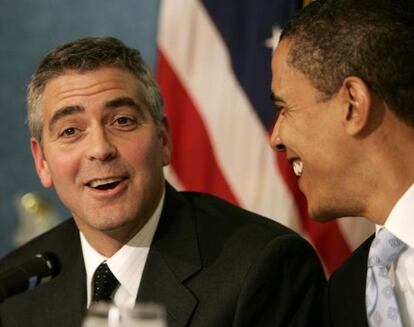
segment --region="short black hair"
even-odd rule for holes
[[[399,118],[410,126],[414,127],[414,0],[321,0],[312,2],[289,21],[285,26],[280,39],[291,39],[291,46],[287,62],[293,67],[304,74],[321,93],[328,98],[338,91],[347,76],[356,76],[362,79],[375,94],[382,99]]]

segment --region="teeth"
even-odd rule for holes
[[[101,179],[95,180],[89,183],[90,187],[91,187],[95,188],[100,186],[117,182],[121,181],[123,179],[120,177],[113,177],[115,178]]]
[[[303,165],[302,161],[298,160],[295,160],[293,163],[293,169],[296,176],[300,177],[302,175],[303,169]]]

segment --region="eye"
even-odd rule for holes
[[[74,136],[77,132],[77,129],[73,127],[72,127],[64,129],[61,133],[60,136],[65,137],[70,137]]]
[[[124,125],[130,123],[131,123],[132,120],[130,118],[126,117],[120,117],[116,118],[115,122],[120,125]]]
[[[275,104],[275,113],[276,119],[281,115],[283,115],[285,111],[285,110],[284,106],[279,105]]]
[[[124,128],[130,129],[128,128],[133,128],[137,125],[137,121],[135,118],[127,116],[116,116],[113,121],[112,124],[112,125],[116,127],[126,129]]]

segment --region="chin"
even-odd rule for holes
[[[112,232],[116,232],[126,228],[129,225],[128,222],[124,222],[115,221],[97,226],[97,229],[103,232],[109,233]]]
[[[136,217],[129,217],[125,215],[122,215],[118,213],[111,213],[110,211],[103,215],[96,215],[91,219],[86,220],[86,223],[93,229],[97,231],[108,232],[115,232],[126,228],[135,224]]]
[[[346,215],[343,210],[339,208],[331,207],[320,207],[320,206],[316,208],[309,207],[308,212],[310,217],[314,220],[320,222],[328,222],[333,220],[339,218],[345,217]]]
[[[329,215],[321,214],[313,214],[310,212],[309,211],[309,216],[314,220],[318,222],[322,222],[323,223],[328,222],[335,219],[337,218]]]

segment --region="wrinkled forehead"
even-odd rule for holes
[[[288,39],[284,39],[277,47],[272,59],[272,79],[271,90],[274,98],[289,104],[298,103],[308,104],[313,101],[318,101],[322,99],[322,94],[316,88],[312,82],[303,72],[296,68],[295,68],[290,59],[292,49],[294,45],[292,41]]]
[[[47,81],[43,91],[43,102],[52,99],[56,100],[68,98],[75,96],[91,96],[107,90],[109,91],[113,90],[115,91],[128,93],[137,97],[141,98],[141,94],[138,80],[133,74],[128,71],[114,67],[103,67],[96,70],[79,71],[77,70],[67,70]]]
[[[278,89],[282,87],[284,83],[292,77],[292,74],[296,73],[294,68],[290,65],[288,61],[290,48],[291,48],[291,41],[285,39],[280,42],[275,51],[272,58],[272,89],[273,93],[275,90],[274,88]]]

